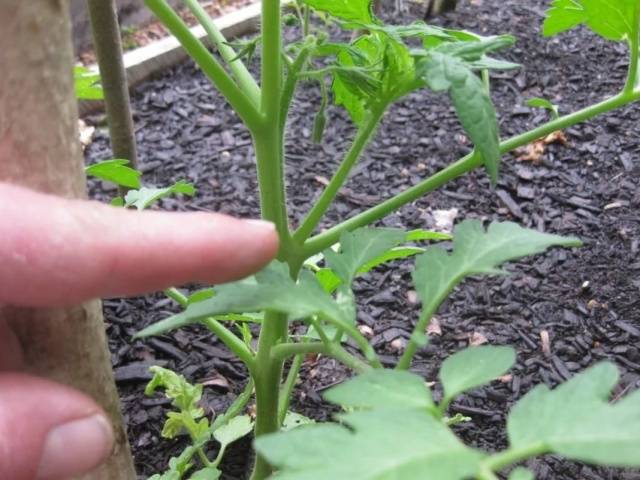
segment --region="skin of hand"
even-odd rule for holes
[[[30,307],[60,307],[72,305],[92,298],[141,294],[192,281],[215,284],[242,278],[256,271],[275,256],[279,241],[272,223],[253,220],[240,220],[220,214],[144,212],[125,210],[87,201],[62,199],[0,182],[0,304]],[[67,387],[20,373],[22,363],[20,345],[8,326],[0,320],[0,479],[25,480],[62,480],[91,471],[111,453],[113,437],[110,425],[100,408],[88,397]]]

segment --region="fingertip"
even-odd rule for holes
[[[67,387],[45,380],[21,374],[0,374],[0,478],[18,480],[59,480],[73,478],[91,471],[109,457],[113,447],[113,435],[111,427],[103,411],[88,397]]]

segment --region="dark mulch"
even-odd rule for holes
[[[638,108],[633,105],[567,131],[568,145],[549,145],[539,163],[517,161],[516,156],[507,155],[497,189],[492,192],[483,172],[474,172],[425,197],[385,220],[384,225],[409,229],[433,227],[435,210],[459,209],[459,218],[514,220],[525,226],[582,238],[586,247],[576,251],[558,250],[513,265],[513,276],[465,283],[441,309],[438,316],[442,331],[419,353],[413,369],[432,381],[443,358],[477,340],[516,346],[519,356],[511,377],[462,397],[452,408],[474,419],[458,429],[464,440],[490,451],[505,446],[505,411],[535,384],[555,385],[597,361],[609,358],[621,368],[621,382],[615,394],[625,393],[640,387],[640,218]],[[179,178],[195,182],[200,192],[193,201],[166,200],[161,207],[171,210],[216,210],[244,217],[259,215],[250,138],[204,77],[189,63],[137,88],[134,97],[142,168],[148,184],[161,186]],[[505,138],[545,121],[546,113],[524,107],[527,97],[544,96],[559,104],[564,112],[573,111],[615,93],[624,81],[626,55],[624,46],[604,42],[582,28],[556,39],[544,39],[538,34],[546,1],[488,0],[465,3],[438,22],[483,33],[513,33],[519,41],[505,56],[525,66],[518,71],[494,75],[494,94]],[[206,406],[217,413],[240,391],[246,379],[246,372],[208,332],[194,327],[143,342],[129,340],[133,332],[176,311],[173,302],[158,296],[104,302],[114,366],[139,472],[146,475],[162,469],[170,455],[179,452],[180,442],[167,442],[159,436],[166,401],[143,397],[148,365],[160,363],[185,374],[192,381],[221,377],[227,382],[206,388]],[[420,91],[392,109],[378,135],[326,219],[325,226],[352,215],[413,184],[470,150],[449,104],[442,97]],[[329,177],[354,133],[342,110],[333,111],[326,143],[318,148],[310,142],[312,115],[319,95],[311,85],[303,87],[297,99],[291,122],[287,157],[292,220],[295,224],[322,190],[321,177]],[[410,263],[381,268],[357,283],[361,301],[359,321],[373,330],[373,344],[386,361],[393,362],[419,311],[411,293]],[[327,418],[332,412],[321,400],[321,391],[345,378],[349,373],[329,359],[305,365],[301,384],[296,391],[293,408],[316,418]],[[539,479],[640,479],[640,472],[601,469],[549,457],[529,462]],[[239,479],[248,461],[247,442],[240,444],[228,461],[228,479]],[[111,157],[104,132],[87,151],[90,161]],[[112,193],[99,184],[92,186],[93,195],[102,199]]]

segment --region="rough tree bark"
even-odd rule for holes
[[[94,42],[104,93],[104,100],[114,158],[128,160],[134,169],[137,165],[137,159],[135,138],[126,73],[122,57],[122,47],[115,0],[88,0],[88,9]]]
[[[73,59],[67,0],[1,0],[0,5],[0,98],[0,180],[67,197],[85,197],[85,185],[82,156],[77,138],[77,109],[72,78]],[[111,417],[117,444],[108,463],[86,478],[94,480],[124,480],[135,479],[133,464],[119,407],[119,401],[113,378],[99,300],[66,309],[28,309],[0,305],[0,318],[7,320],[16,333],[24,349],[27,366],[31,373],[73,386],[94,398]]]

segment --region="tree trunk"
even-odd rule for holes
[[[117,8],[115,0],[88,0],[88,9],[94,42],[104,93],[104,99],[114,159],[127,159],[133,168],[137,168],[137,160],[135,136],[130,104],[130,100],[125,68],[123,63],[121,38],[117,15]]]
[[[72,78],[73,59],[67,0],[1,0],[0,5],[0,80],[0,180],[67,197],[84,197],[86,189],[82,158],[77,133],[77,109]],[[123,480],[136,479],[112,373],[100,302],[93,301],[67,309],[30,309],[0,306],[0,316],[13,327],[24,349],[27,366],[31,373],[73,386],[94,398],[110,416],[116,437],[116,448],[108,463],[86,478],[94,480]]]

